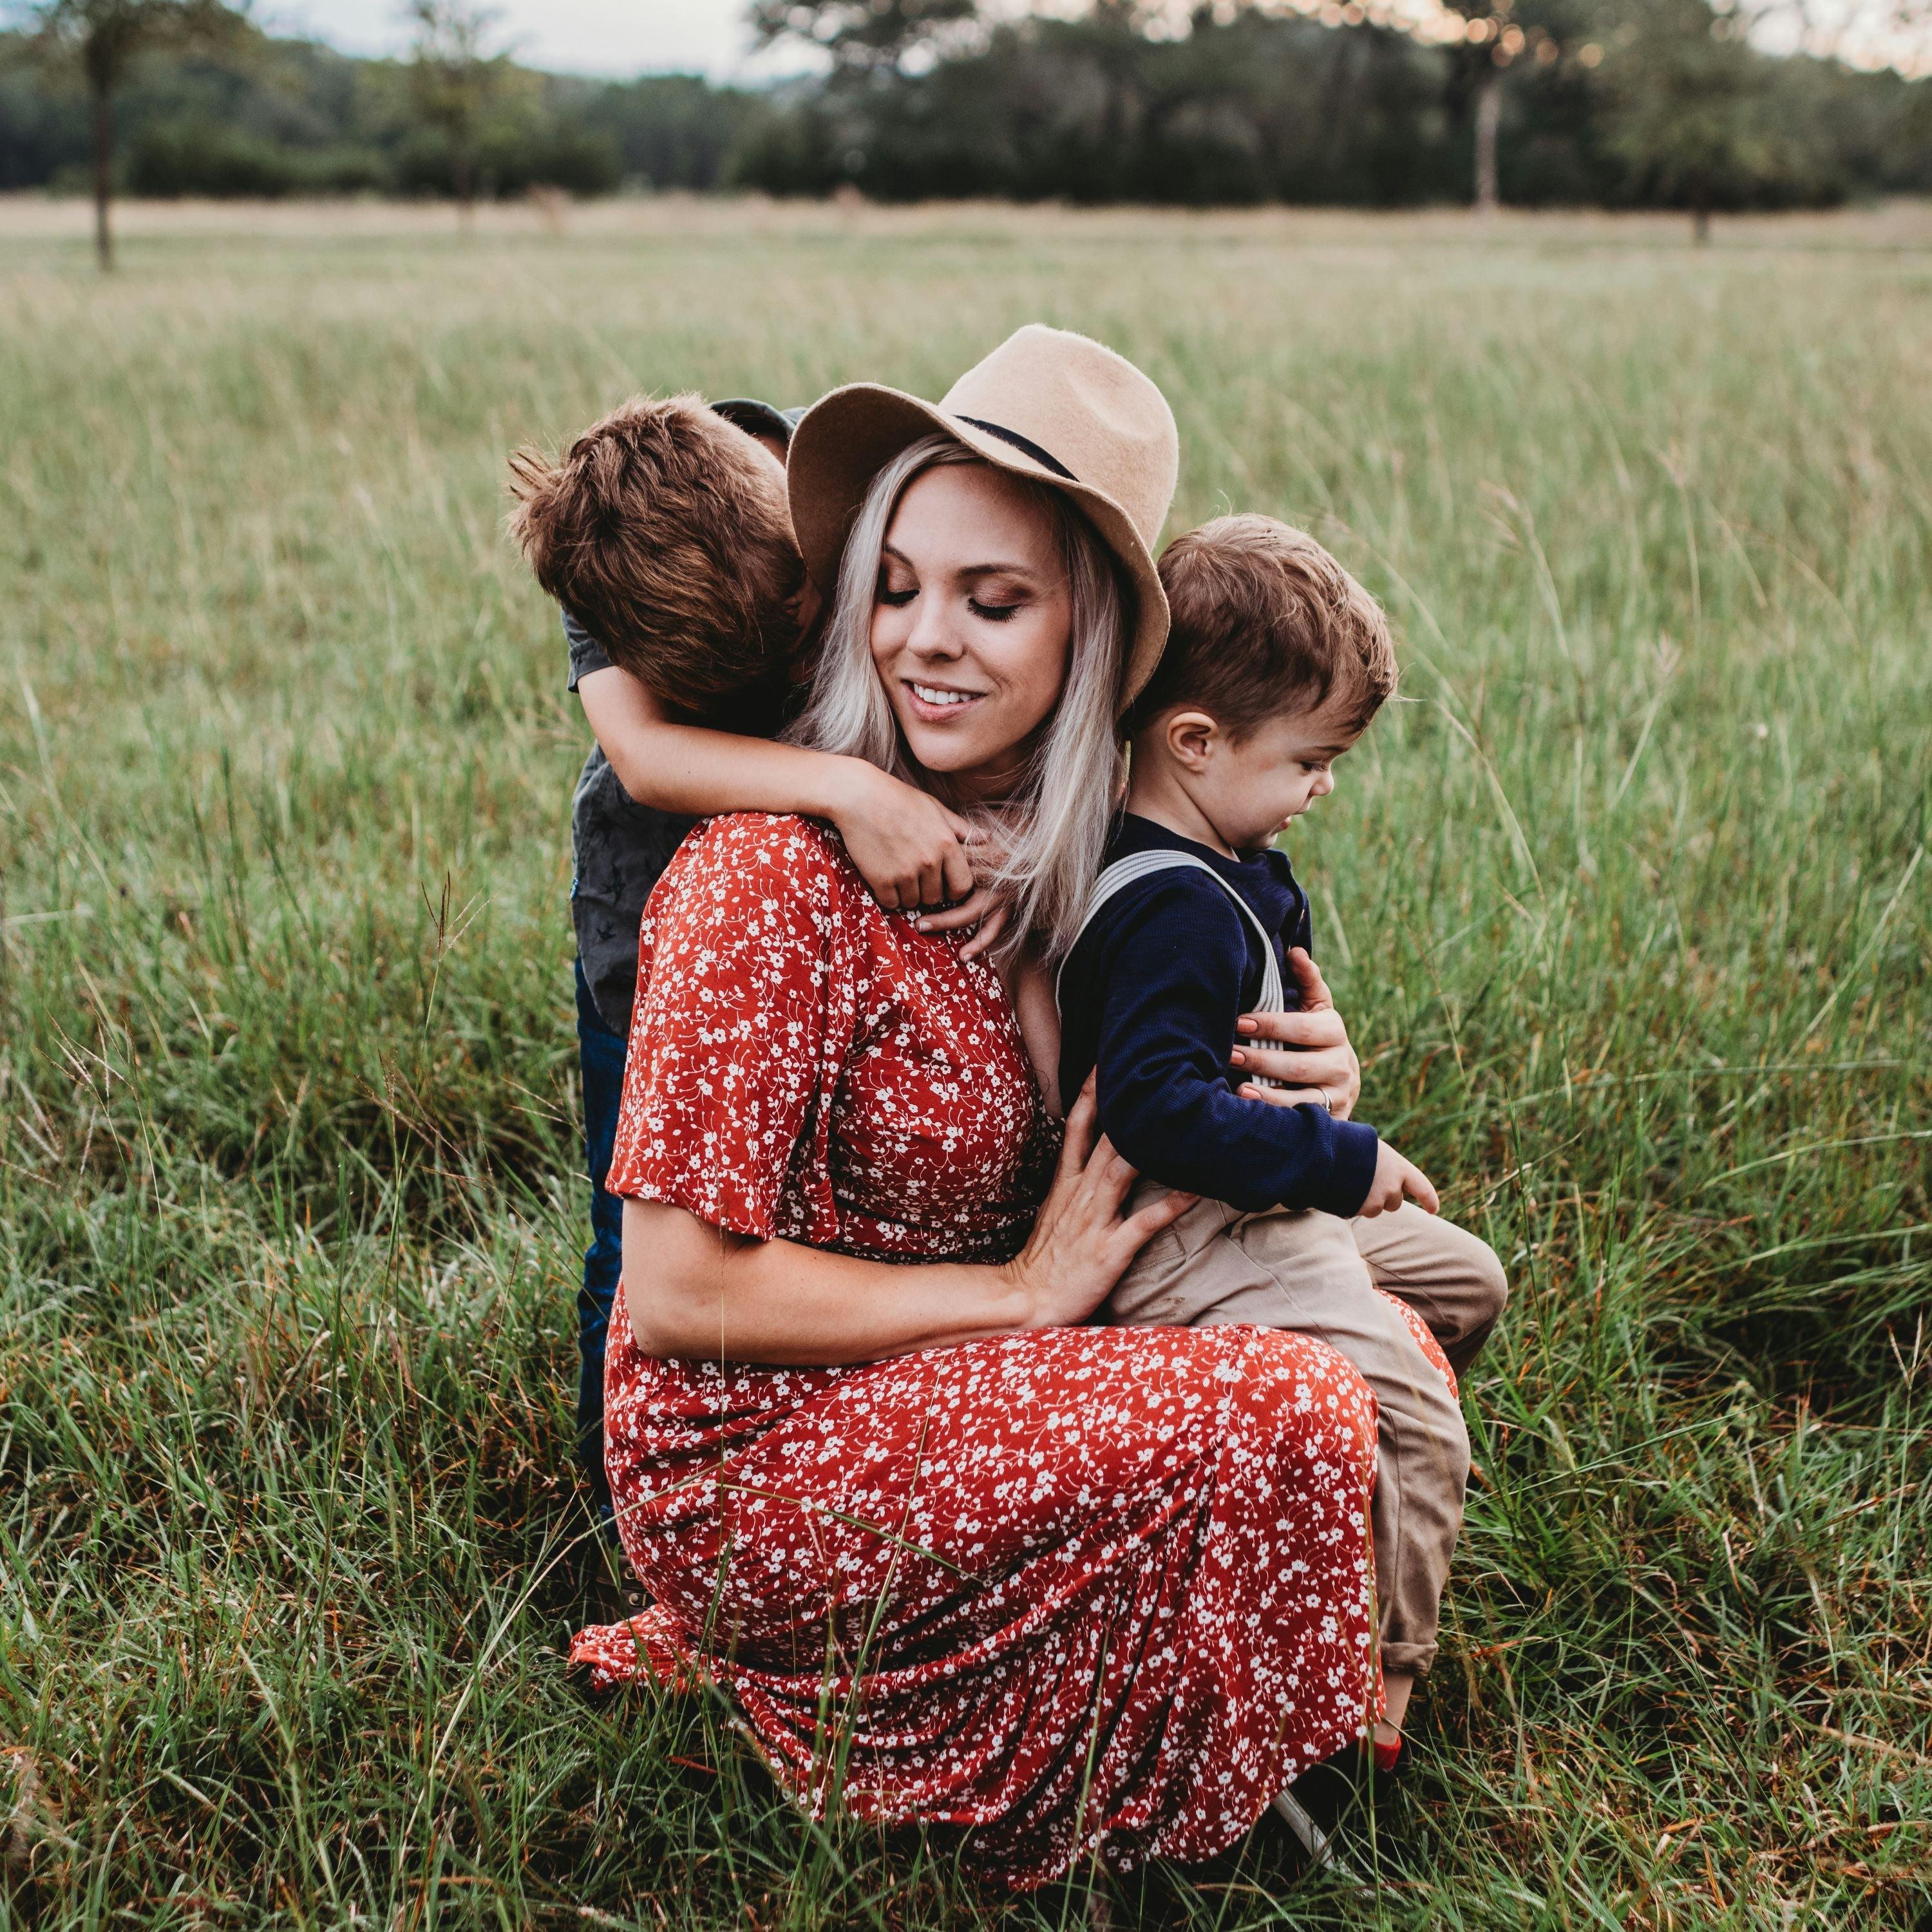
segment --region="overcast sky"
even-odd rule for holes
[[[718,78],[751,76],[772,71],[771,60],[750,60],[744,0],[496,0],[500,38],[525,64],[578,73],[628,75],[648,70],[700,70]],[[392,53],[407,46],[410,38],[398,0],[258,0],[256,17],[273,30],[306,33],[348,52]]]
[[[754,57],[745,22],[747,0],[494,0],[500,16],[499,41],[526,64],[587,74],[628,76],[646,71],[700,71],[716,80],[756,80],[800,70],[797,49]],[[410,42],[400,0],[256,0],[256,18],[271,31],[305,33],[351,53],[400,52]],[[1818,26],[1842,22],[1840,52],[1870,61],[1898,60],[1910,69],[1924,65],[1923,59],[1909,62],[1888,16],[1897,0],[1820,0],[1814,4],[1774,10],[1760,43],[1783,51],[1797,44],[1796,17],[1815,12],[1827,17]],[[987,10],[996,16],[1025,10],[1029,0],[992,0]],[[1030,0],[1034,10],[1076,11],[1078,0]],[[1436,0],[1395,0],[1396,10],[1408,14],[1432,11]],[[1184,21],[1188,0],[1168,0],[1169,12]],[[1922,56],[1922,35],[1909,50]]]

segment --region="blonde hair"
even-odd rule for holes
[[[976,855],[976,871],[1009,904],[1013,917],[1000,950],[1010,953],[1030,933],[1051,962],[1064,955],[1076,935],[1100,862],[1122,770],[1123,750],[1115,722],[1125,669],[1129,599],[1122,592],[1109,552],[1066,494],[1026,477],[1012,477],[1052,522],[1067,574],[1070,616],[1069,656],[1061,692],[1007,800],[996,808],[979,804],[911,758],[872,656],[871,632],[884,538],[900,496],[911,479],[929,468],[984,460],[952,436],[934,433],[913,444],[881,468],[866,491],[846,542],[811,700],[787,737],[814,748],[862,758],[985,824],[992,836]]]

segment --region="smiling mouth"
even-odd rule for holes
[[[981,692],[964,691],[917,682],[909,680],[905,681],[905,686],[920,703],[934,709],[950,709],[962,707],[984,694]]]

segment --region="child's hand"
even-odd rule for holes
[[[1405,1198],[1412,1199],[1429,1214],[1439,1214],[1439,1200],[1436,1190],[1423,1172],[1384,1142],[1379,1144],[1376,1167],[1367,1198],[1358,1212],[1363,1216],[1371,1217],[1400,1208]]]
[[[976,836],[970,824],[931,796],[861,760],[853,759],[830,818],[842,837],[848,856],[880,905],[889,910],[943,905],[972,896],[975,881],[965,849]]]
[[[1010,922],[1010,909],[1006,902],[984,886],[976,889],[968,898],[956,905],[922,916],[916,923],[922,932],[943,932],[976,927],[959,948],[959,958],[968,961],[994,945]]]

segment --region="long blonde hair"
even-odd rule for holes
[[[1014,476],[1053,523],[1067,576],[1070,616],[1069,659],[1060,694],[1007,800],[996,808],[976,803],[911,758],[872,656],[871,632],[884,541],[893,512],[907,484],[926,469],[983,460],[952,436],[937,432],[914,443],[883,467],[867,490],[846,544],[811,698],[787,738],[817,749],[861,758],[938,797],[962,814],[983,823],[992,836],[975,853],[975,871],[1008,902],[1013,916],[999,950],[1010,952],[1030,933],[1050,962],[1064,955],[1076,934],[1101,860],[1124,754],[1115,720],[1125,667],[1127,604],[1108,553],[1072,500],[1049,485]]]

